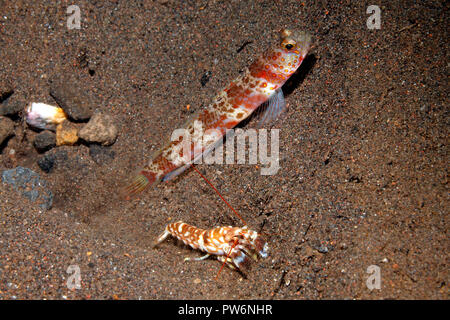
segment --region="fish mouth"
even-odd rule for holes
[[[303,57],[305,57],[312,45],[312,35],[306,31],[301,31],[299,32],[293,32],[292,37],[296,42],[297,46],[300,50]]]

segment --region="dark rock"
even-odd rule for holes
[[[52,132],[48,130],[45,130],[37,135],[34,140],[33,143],[34,147],[39,151],[37,152],[44,152],[56,146],[56,135]]]
[[[14,134],[14,123],[13,121],[9,119],[4,117],[0,117],[0,145],[9,137]]]
[[[14,87],[10,79],[1,78],[3,79],[0,79],[0,103],[2,103],[11,96],[14,92]]]
[[[0,104],[0,115],[11,116],[13,116],[24,110],[27,104],[26,98],[25,95],[20,92],[13,91],[9,93],[11,94],[3,95],[2,98],[3,98]]]
[[[60,148],[57,148],[46,153],[39,159],[38,159],[37,163],[41,170],[47,173],[50,173],[57,165],[62,163],[68,160],[68,158],[67,151],[63,150],[57,150]]]
[[[39,159],[38,159],[37,163],[41,170],[47,173],[50,173],[52,170],[55,164],[55,158],[53,154],[48,154],[50,155],[45,155]]]
[[[3,171],[2,176],[2,181],[8,184],[13,187],[13,189],[19,192],[24,196],[31,200],[29,201],[35,202],[43,209],[47,210],[51,208],[53,199],[53,195],[51,191],[47,188],[47,182],[39,177],[40,175],[28,168],[20,167],[16,167],[15,169],[7,170]]]
[[[101,164],[107,162],[115,158],[115,152],[109,147],[103,146],[96,144],[91,144],[89,147],[89,153],[92,158],[97,164]]]
[[[50,94],[55,100],[58,104],[65,112],[70,119],[77,121],[82,121],[87,120],[91,117],[93,113],[93,109],[90,105],[91,98],[81,89],[79,84],[74,80],[62,78],[60,79],[55,79],[51,84],[50,90]]]
[[[212,74],[212,72],[210,71],[206,71],[202,76],[200,81],[202,86],[202,87],[206,85],[209,81]]]
[[[5,102],[7,103],[0,104],[0,115],[4,115],[11,116],[16,114],[23,110],[23,105],[17,104],[18,103]]]

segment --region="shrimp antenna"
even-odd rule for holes
[[[245,221],[237,212],[225,199],[220,193],[212,184],[207,178],[203,176],[201,172],[192,164],[191,165],[198,174],[210,185],[219,196],[227,205],[236,215],[243,223],[244,225],[248,225],[247,224]]]
[[[225,199],[220,193],[205,176],[201,174],[201,173],[195,166],[191,164],[191,165],[198,174],[210,185],[219,196],[227,205],[236,215],[243,223],[244,225],[248,225],[247,224],[245,221],[237,212]],[[278,236],[281,234],[275,233],[264,233],[266,232],[262,233],[265,234],[269,236],[273,236],[274,235]]]

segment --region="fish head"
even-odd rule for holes
[[[285,76],[289,76],[296,71],[306,56],[311,46],[312,38],[308,32],[304,31],[300,31],[284,29],[280,34],[280,40],[276,50],[277,52],[277,59],[276,63],[279,67],[279,71],[285,74]]]

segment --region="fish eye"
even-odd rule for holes
[[[294,46],[295,45],[289,43],[285,45],[285,47],[287,50],[291,50]]]

